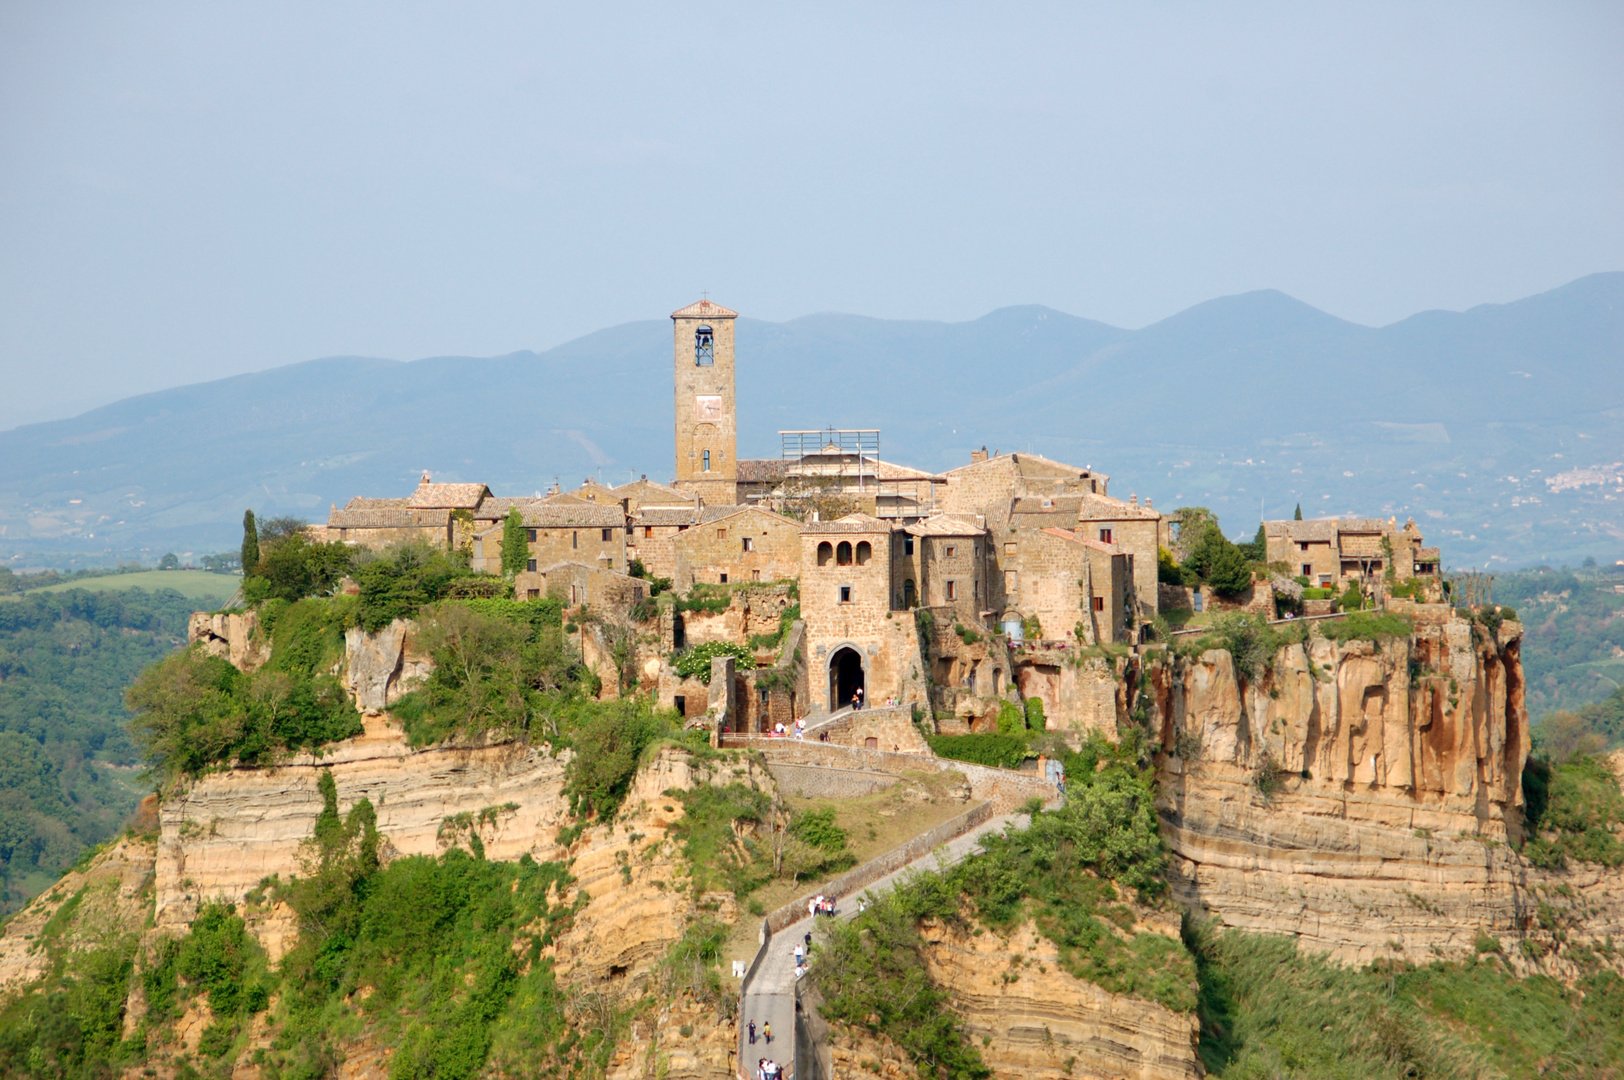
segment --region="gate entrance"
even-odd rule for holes
[[[864,673],[861,658],[857,651],[849,647],[842,647],[831,657],[829,670],[830,704],[831,711],[851,704],[853,695],[857,689],[864,687]]]

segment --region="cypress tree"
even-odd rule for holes
[[[517,507],[512,507],[504,522],[501,548],[502,568],[504,575],[513,575],[526,569],[529,553],[527,531],[523,524],[522,516]]]
[[[1294,516],[1294,520],[1303,520],[1303,513],[1299,502],[1296,506]]]
[[[243,522],[243,537],[240,555],[242,572],[246,576],[254,573],[260,560],[259,543],[255,516],[252,509],[245,511]]]

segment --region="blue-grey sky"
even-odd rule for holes
[[[1216,296],[1271,286],[1358,323],[1383,324],[1420,310],[1510,300],[1624,264],[1624,6],[1616,3],[1106,4],[58,4],[9,1],[0,7],[0,428],[64,416],[134,393],[327,355],[487,355],[548,346],[620,321],[663,316],[701,291],[754,317],[779,320],[823,310],[960,321],[1008,304],[1038,303],[1131,328]]]

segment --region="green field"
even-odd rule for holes
[[[239,576],[196,570],[182,570],[162,571],[155,570],[72,580],[29,592],[57,593],[75,589],[94,591],[123,591],[137,588],[147,590],[172,589],[191,599],[206,602],[210,606],[221,606],[236,591],[242,581]],[[17,593],[3,599],[15,598],[29,593]]]

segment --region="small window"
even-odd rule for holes
[[[533,544],[537,538],[537,530],[533,529],[527,529],[527,540]]]
[[[848,585],[841,585],[838,594],[840,603],[850,603],[852,596],[852,587]]]
[[[719,575],[719,584],[727,584],[729,579],[727,572],[721,572]]]
[[[946,599],[954,602],[957,598],[957,584],[956,580],[949,580],[945,582],[946,594]]]
[[[644,526],[644,538],[646,539],[653,538],[654,534],[654,528],[651,526]]]
[[[714,335],[712,327],[705,324],[697,328],[695,336],[695,360],[696,366],[710,366],[714,364]]]
[[[828,541],[818,543],[816,554],[817,565],[824,566],[828,564],[833,557],[833,547]]]
[[[716,533],[717,538],[721,539],[725,539],[727,531],[725,527],[717,528]]]
[[[577,549],[579,545],[579,535],[578,531],[572,531],[572,549]]]
[[[856,561],[858,565],[869,565],[872,555],[872,549],[870,543],[866,541],[860,541],[856,547]]]
[[[912,556],[915,550],[914,545],[915,541],[913,535],[906,535],[903,541],[904,555],[908,556]]]
[[[529,589],[527,592],[527,600],[536,600],[540,598],[540,589]]]
[[[759,700],[762,706],[768,705],[769,701],[769,688],[765,686],[758,687]]]
[[[1113,543],[1113,530],[1110,528],[1103,528],[1099,530],[1099,538],[1102,543]]]
[[[1304,577],[1312,576],[1313,570],[1312,564],[1302,564],[1301,572]]]
[[[759,569],[756,569],[751,571],[752,580],[757,581],[761,581],[761,573]]]
[[[917,600],[917,589],[914,579],[904,579],[902,591],[902,607],[911,609],[916,606]]]
[[[609,528],[605,528],[601,530],[601,541],[606,543],[612,541],[613,530]]]
[[[703,460],[702,471],[711,471],[711,453],[708,449],[703,452]]]
[[[527,571],[534,572],[537,570],[537,560],[533,559],[528,559],[526,567]]]
[[[746,537],[742,538],[742,552],[751,552],[754,550],[753,543],[753,537]]]
[[[673,701],[675,710],[682,716],[686,716],[686,699],[685,695],[675,695]]]
[[[1299,547],[1301,552],[1306,553],[1309,549],[1309,544],[1306,542],[1300,542]]]
[[[956,545],[946,545],[944,549],[944,557],[951,558],[955,556],[956,552]]]
[[[841,541],[836,549],[836,559],[837,565],[848,566],[852,564],[853,560],[853,551],[850,542]]]
[[[1100,596],[1094,596],[1092,602],[1093,610],[1097,612],[1104,612],[1104,597]]]

